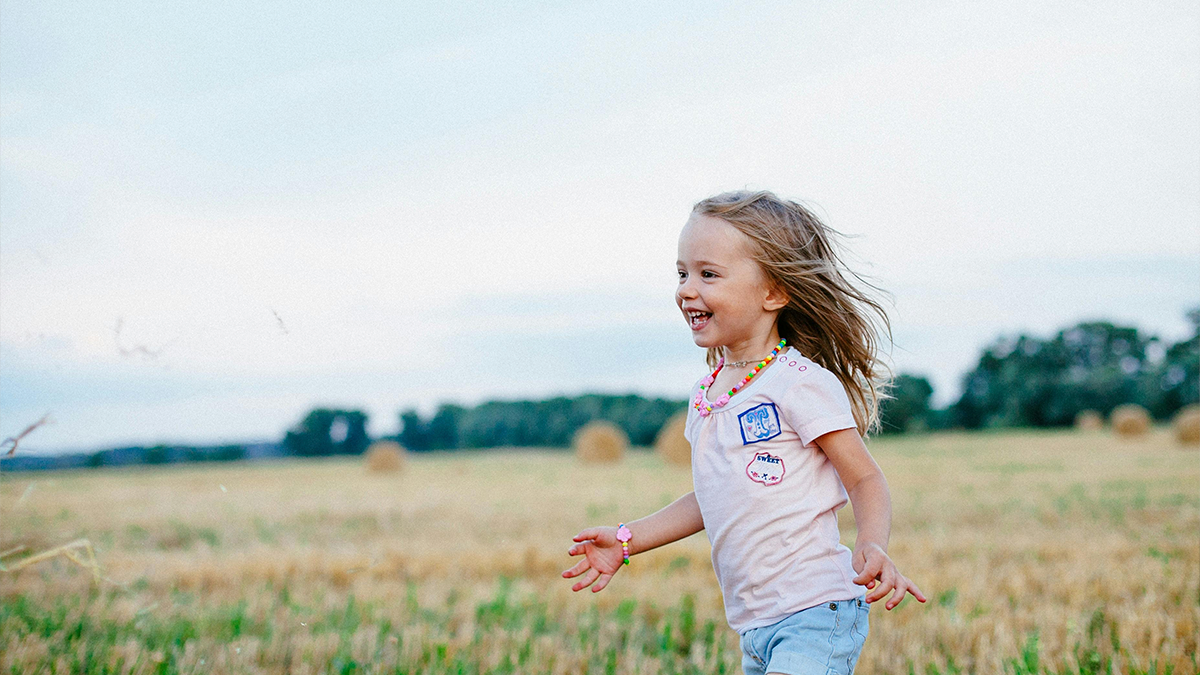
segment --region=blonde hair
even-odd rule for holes
[[[777,323],[779,335],[808,358],[836,374],[848,394],[859,433],[864,437],[880,428],[879,406],[891,385],[891,370],[880,358],[874,314],[880,318],[890,343],[892,339],[889,317],[879,303],[848,281],[849,276],[884,294],[892,296],[847,268],[834,247],[834,235],[845,236],[821,222],[814,214],[800,204],[780,198],[768,191],[731,191],[702,200],[694,206],[693,213],[720,218],[747,236],[752,243],[753,257],[771,282],[786,294],[789,302],[780,312]],[[710,367],[715,367],[720,356],[719,348],[709,348],[707,358]]]

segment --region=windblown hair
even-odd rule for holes
[[[893,380],[890,368],[879,358],[877,325],[872,319],[877,314],[891,343],[890,321],[882,305],[850,282],[851,277],[886,295],[892,296],[849,269],[835,250],[834,236],[845,236],[820,221],[812,212],[794,201],[782,200],[770,191],[732,191],[703,200],[693,208],[693,213],[719,218],[745,234],[753,244],[753,256],[771,282],[786,293],[789,302],[778,315],[778,331],[788,344],[836,375],[848,394],[859,433],[864,437],[880,429],[879,404],[886,399]],[[715,367],[721,355],[718,348],[709,348],[707,358],[710,367]]]

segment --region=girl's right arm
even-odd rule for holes
[[[703,519],[694,492],[690,492],[657,512],[626,524],[632,536],[628,543],[631,556],[684,538],[704,529]],[[571,568],[562,573],[564,578],[572,578],[586,572],[586,576],[572,586],[572,591],[578,591],[591,585],[593,593],[602,590],[622,565],[624,558],[621,545],[616,537],[617,527],[611,526],[584,529],[572,539],[577,543],[568,550],[570,556],[585,555],[584,559]]]

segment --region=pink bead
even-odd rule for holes
[[[730,398],[729,394],[723,394],[715,403],[716,406],[723,406],[727,404]]]

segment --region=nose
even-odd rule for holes
[[[676,292],[676,296],[679,301],[695,298],[696,294],[690,276],[678,284]]]

